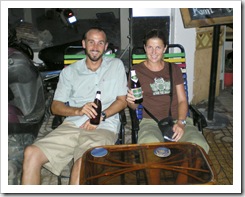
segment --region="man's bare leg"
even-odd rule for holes
[[[27,146],[24,152],[23,170],[22,175],[22,184],[25,185],[36,185],[40,184],[41,169],[43,165],[44,164],[49,161],[48,160],[47,158],[44,154],[39,148],[34,145]]]
[[[70,178],[70,185],[79,185],[80,179],[81,166],[82,162],[82,158],[79,158],[74,164],[72,170]]]

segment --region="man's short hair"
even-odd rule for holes
[[[96,30],[100,32],[104,32],[104,33],[106,37],[106,41],[107,41],[107,37],[104,29],[103,28],[94,26],[95,27],[91,27],[86,31],[88,32],[85,32],[83,36],[83,40],[86,40],[87,36],[87,33],[91,30]]]

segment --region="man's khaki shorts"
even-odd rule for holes
[[[43,138],[35,142],[34,145],[40,148],[46,156],[48,158],[49,162],[44,165],[44,167],[52,172],[57,175],[59,175],[65,166],[74,158],[74,163],[78,158],[82,157],[83,153],[87,150],[92,147],[104,145],[114,145],[119,135],[109,130],[99,129],[91,131],[87,131],[76,127],[73,123],[65,121],[57,128],[51,132]]]

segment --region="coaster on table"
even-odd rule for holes
[[[154,154],[159,157],[166,157],[170,155],[171,153],[170,149],[165,147],[159,147],[154,150]]]
[[[95,157],[101,157],[105,156],[108,152],[105,148],[95,148],[91,151],[91,155]]]

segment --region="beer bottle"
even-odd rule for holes
[[[96,96],[94,102],[97,106],[97,108],[93,107],[96,111],[97,112],[97,116],[95,118],[91,118],[90,121],[90,123],[94,125],[98,125],[100,122],[101,113],[101,109],[102,107],[100,98],[101,96],[101,91],[97,91],[96,94]]]
[[[133,68],[131,71],[131,89],[135,98],[135,103],[138,104],[142,103],[143,102],[143,98],[141,85],[136,74],[135,70]]]

